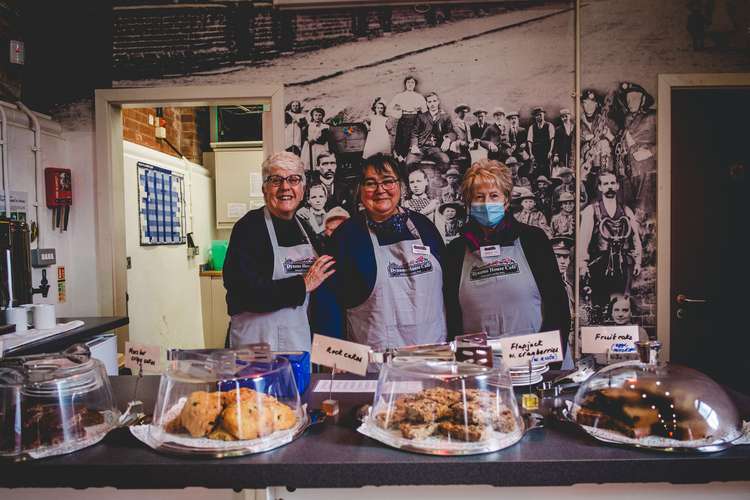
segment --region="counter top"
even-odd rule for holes
[[[309,429],[304,436],[282,448],[255,455],[228,459],[180,458],[157,454],[130,435],[127,429],[114,430],[100,444],[70,455],[25,463],[0,465],[0,487],[53,487],[182,488],[194,486],[213,488],[264,488],[270,486],[285,486],[293,488],[354,487],[373,485],[463,485],[527,486],[568,485],[583,483],[669,482],[675,483],[750,480],[750,446],[738,446],[715,454],[673,454],[604,445],[573,427],[555,426],[529,432],[519,443],[502,451],[481,455],[454,457],[419,455],[391,448],[355,432],[351,414],[353,407],[371,400],[372,394],[338,394],[343,416],[339,422],[329,421]],[[121,409],[134,395],[137,377],[112,377],[114,389]],[[149,408],[153,408],[159,378],[151,376],[139,381],[137,397]],[[750,397],[736,395],[741,414],[747,418],[750,413]],[[308,391],[305,399],[315,408],[328,394]],[[312,388],[319,376],[313,375]]]
[[[64,349],[73,343],[80,342],[84,342],[102,333],[127,325],[129,321],[128,317],[124,316],[118,316],[114,317],[82,317],[58,318],[58,322],[66,322],[74,320],[80,320],[84,322],[83,326],[59,334],[52,337],[48,337],[16,348],[7,350],[4,355],[9,356],[28,355],[49,352],[56,352]]]

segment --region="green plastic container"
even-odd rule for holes
[[[211,247],[212,262],[212,266],[213,270],[221,271],[223,268],[227,250],[228,244],[228,240],[212,240]]]

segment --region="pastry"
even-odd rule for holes
[[[423,424],[414,424],[406,422],[403,422],[398,426],[404,438],[413,439],[424,439],[432,435],[437,429],[438,425],[437,423]]]
[[[396,405],[393,408],[391,412],[384,411],[376,414],[375,419],[376,424],[381,427],[387,429],[399,429],[399,425],[408,418],[405,405],[400,407]]]
[[[202,391],[198,391],[191,394],[183,407],[180,416],[181,425],[194,437],[201,437],[205,436],[213,430],[223,409],[221,393],[217,392],[210,393]]]
[[[22,446],[27,449],[50,445],[57,445],[69,440],[80,439],[86,437],[86,427],[103,424],[105,419],[101,413],[84,407],[74,405],[68,406],[48,405],[39,404],[24,408],[22,423]]]
[[[475,400],[467,403],[457,403],[452,406],[452,420],[457,423],[473,425],[488,425],[492,419],[492,413],[489,405],[483,405]]]
[[[451,416],[451,411],[450,406],[435,401],[431,399],[420,399],[406,406],[407,418],[411,421],[417,423],[431,423],[439,419]]]
[[[221,427],[218,427],[206,436],[210,439],[226,441],[233,441],[237,439],[232,434]]]
[[[438,426],[438,431],[449,438],[470,442],[475,442],[484,438],[486,430],[486,427],[477,425],[469,425],[457,424],[453,422],[445,421],[447,422],[440,422]]]
[[[274,400],[275,401],[268,405],[273,417],[273,427],[274,431],[281,430],[285,430],[293,427],[297,421],[297,417],[294,411],[287,405]]]
[[[233,403],[227,406],[222,413],[222,427],[238,439],[244,440],[251,439],[256,439],[271,434],[274,429],[274,423],[273,412],[266,407],[259,407],[252,402],[242,400],[239,404]]]
[[[449,406],[462,400],[461,392],[457,391],[438,387],[421,391],[421,397],[435,401],[441,404]]]
[[[494,413],[493,411],[492,422],[493,429],[499,432],[509,433],[515,430],[516,426],[516,419],[511,409],[505,405],[501,404]]]

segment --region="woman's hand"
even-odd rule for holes
[[[331,267],[335,264],[335,260],[330,255],[323,255],[316,260],[304,276],[304,280],[306,292],[311,292],[318,288],[328,277],[335,273],[335,269]]]

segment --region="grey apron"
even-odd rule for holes
[[[307,312],[309,300],[309,292],[303,304],[296,307],[287,307],[276,311],[259,313],[247,312],[231,315],[230,344],[233,348],[249,343],[268,342],[272,350],[285,351],[311,351],[311,335]],[[306,273],[318,256],[309,242],[290,247],[280,247],[268,209],[264,207],[264,218],[271,242],[274,259],[272,279],[276,280]],[[295,217],[301,233],[306,234]]]
[[[387,348],[418,344],[444,342],[447,334],[444,303],[442,289],[443,285],[442,270],[439,262],[423,244],[421,239],[404,241],[381,247],[373,231],[368,227],[375,255],[377,270],[376,281],[370,296],[361,305],[347,310],[348,333],[352,341],[370,346],[377,351],[383,351]],[[407,220],[408,227],[414,234],[418,234],[411,220]]]
[[[518,238],[511,247],[498,245],[483,247],[487,253],[483,260],[480,249],[472,252],[466,247],[459,287],[459,300],[462,312],[464,333],[485,332],[491,337],[519,335],[539,332],[542,323],[541,306],[541,296]]]

